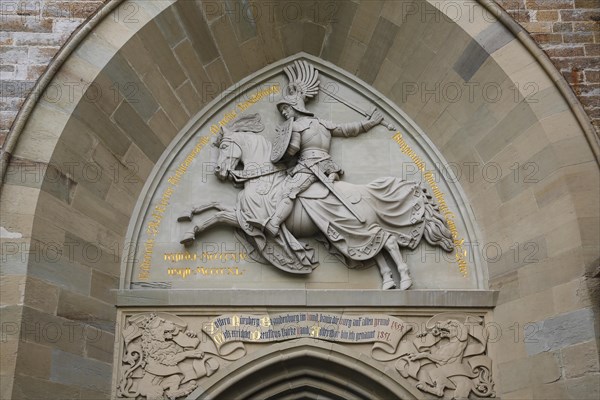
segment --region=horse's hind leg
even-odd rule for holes
[[[400,276],[400,285],[399,289],[404,290],[408,289],[412,284],[412,279],[408,269],[408,265],[404,261],[401,254],[399,245],[395,237],[390,235],[388,239],[385,244],[385,248],[389,253],[394,261],[398,269]]]
[[[223,207],[220,203],[216,202],[212,202],[207,204],[204,204],[200,206],[192,208],[189,213],[178,217],[177,222],[191,222],[194,215],[196,215],[210,209],[216,209],[220,211],[227,211],[225,207]]]
[[[206,230],[216,225],[227,225],[235,227],[239,227],[239,225],[235,212],[232,210],[218,212],[214,215],[193,228],[193,231],[187,232],[185,233],[183,239],[179,242],[187,247],[191,245],[194,241],[197,235]]]
[[[394,283],[392,272],[383,254],[380,253],[375,256],[375,259],[379,268],[382,279],[382,290],[394,289],[396,286],[395,281]]]

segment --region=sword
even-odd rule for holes
[[[374,108],[370,114],[359,107],[347,101],[336,95],[321,85],[319,89],[332,98],[345,105],[351,109],[366,117],[370,118],[375,110]],[[396,131],[396,129],[393,125],[383,120],[379,123],[386,128],[391,131]]]
[[[320,182],[324,184],[327,188],[361,223],[365,223],[365,221],[349,202],[340,194],[335,190],[332,183],[323,173],[319,168],[318,163],[308,167],[313,172]]]

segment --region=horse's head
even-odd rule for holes
[[[226,127],[222,127],[213,144],[218,150],[217,164],[215,169],[215,173],[220,180],[224,180],[229,176],[229,172],[235,170],[241,160],[242,154],[242,148],[235,142],[235,133]]]
[[[249,165],[258,165],[262,166],[270,160],[270,143],[261,135],[256,135],[264,130],[264,126],[261,121],[260,114],[251,114],[249,115],[240,117],[229,125],[223,126],[214,141],[213,145],[218,148],[217,165],[215,171],[216,175],[220,180],[224,180],[230,176],[230,172],[234,171],[242,161],[245,167]]]

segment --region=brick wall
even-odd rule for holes
[[[496,0],[518,22],[529,32],[534,39],[552,60],[555,66],[559,69],[582,103],[597,131],[600,132],[600,0]]]
[[[36,82],[59,49],[75,30],[79,26],[102,5],[103,1],[93,0],[70,0],[66,1],[46,0],[3,0],[0,4],[0,79],[1,83],[0,94],[0,147],[1,147],[19,109]]]
[[[104,2],[96,0],[3,0],[0,6],[0,19],[2,27],[0,34],[0,50],[3,54],[0,69],[0,144],[1,148],[19,109],[52,58],[76,28]],[[569,83],[579,98],[596,128],[600,133],[600,12],[598,0],[496,0],[499,4],[525,28],[550,57]]]

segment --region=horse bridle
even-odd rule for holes
[[[287,168],[284,166],[277,167],[273,165],[265,167],[257,168],[253,168],[249,170],[244,169],[244,170],[238,172],[232,171],[227,172],[235,179],[236,183],[244,182],[248,180],[261,177],[270,175],[281,171],[285,171]]]
[[[284,166],[277,167],[273,165],[257,168],[253,168],[249,170],[244,169],[238,172],[237,171],[229,170],[227,174],[231,175],[236,183],[241,183],[251,179],[258,178],[263,176],[267,176],[288,169]],[[240,145],[230,138],[223,137],[221,140],[221,144],[225,142],[236,145],[242,154],[242,149]],[[217,166],[217,171],[219,171],[221,167]]]
[[[240,151],[240,155],[242,152],[242,147],[230,138],[225,137],[221,137],[219,141],[218,139],[218,145],[216,146],[220,151],[220,147],[223,143],[224,142],[228,144],[234,144]],[[216,172],[219,172],[220,171],[220,167],[217,163],[216,170],[215,168]],[[230,171],[227,173],[231,173],[231,169]]]

